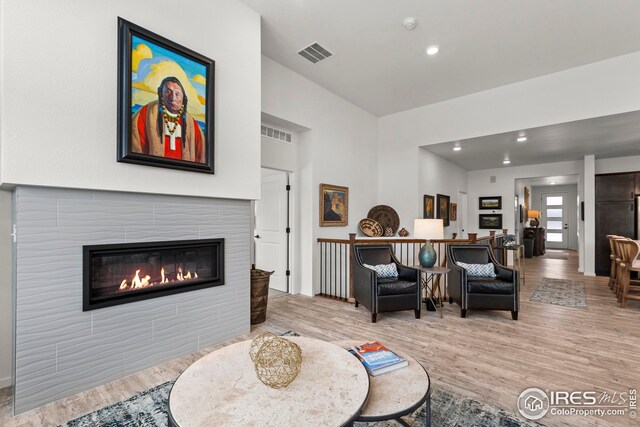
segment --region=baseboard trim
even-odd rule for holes
[[[0,378],[0,388],[3,388],[8,387],[12,385],[12,379],[11,377],[8,377],[4,378]]]

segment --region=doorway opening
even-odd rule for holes
[[[290,293],[291,289],[290,279],[291,275],[290,259],[291,231],[290,173],[273,169],[261,168],[261,199],[255,201],[254,222],[254,263],[256,268],[274,272],[270,280],[270,289]]]

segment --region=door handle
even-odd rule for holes
[[[254,237],[259,239],[261,237],[259,235],[255,235]]]

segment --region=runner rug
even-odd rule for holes
[[[530,301],[539,302],[569,307],[587,309],[587,301],[585,285],[583,281],[574,281],[562,279],[556,279],[543,277],[540,283],[531,296]]]

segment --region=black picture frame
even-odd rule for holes
[[[491,196],[489,197],[479,197],[479,210],[497,210],[502,209],[502,196]]]
[[[502,214],[479,214],[479,229],[502,229]]]
[[[443,219],[443,226],[446,227],[450,225],[449,213],[450,209],[450,196],[447,195],[437,194],[436,217],[438,219]]]
[[[118,122],[117,162],[119,162],[213,174],[214,170],[214,137],[215,61],[122,18],[118,17]],[[157,50],[161,50],[180,59],[182,64],[191,65],[204,69],[204,75],[199,74],[192,79],[177,62],[173,61],[177,68],[168,69],[165,75],[157,70],[158,78],[173,77],[181,70],[185,73],[179,84],[184,94],[188,93],[197,94],[188,98],[187,107],[180,120],[180,130],[185,124],[184,138],[180,138],[183,147],[179,151],[181,158],[170,158],[144,151],[151,151],[150,146],[156,147],[155,152],[159,151],[164,142],[164,136],[157,133],[157,143],[151,142],[151,137],[143,142],[133,141],[134,106],[139,112],[142,107],[150,106],[154,103],[132,105],[133,90],[140,92],[143,87],[146,97],[151,97],[154,89],[159,92],[159,88],[146,86],[138,81],[134,87],[132,83],[133,37],[147,42]],[[197,120],[192,109],[200,105],[200,112],[197,117],[205,121]],[[159,116],[160,107],[156,107],[158,112],[155,116]],[[185,156],[196,160],[184,159]],[[195,87],[192,82],[197,82]],[[161,123],[160,117],[157,121]]]
[[[434,219],[435,211],[435,200],[434,196],[425,194],[423,198],[423,218],[426,219]]]

